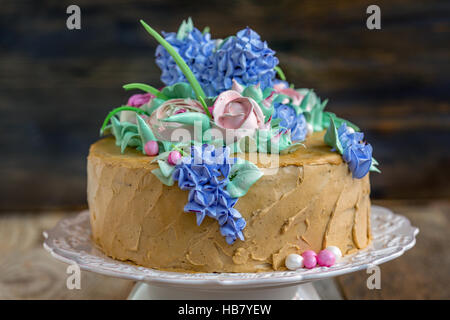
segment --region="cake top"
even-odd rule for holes
[[[195,212],[199,226],[206,216],[218,220],[222,234],[231,245],[237,238],[245,240],[242,232],[246,222],[233,206],[262,175],[260,160],[249,161],[243,154],[270,155],[271,159],[282,154],[295,163],[295,150],[310,148],[305,141],[308,136],[319,136],[330,149],[340,155],[355,179],[363,178],[370,170],[377,171],[377,163],[372,156],[372,147],[363,140],[364,136],[357,126],[346,120],[324,110],[328,100],[322,101],[312,89],[298,88],[288,82],[281,68],[275,51],[254,31],[248,27],[224,39],[212,39],[209,28],[199,31],[190,18],[181,24],[177,32],[159,34],[142,20],[140,21],[146,31],[158,41],[155,57],[156,63],[161,70],[161,80],[165,86],[159,89],[147,84],[133,83],[124,85],[124,90],[139,90],[145,92],[132,95],[126,104],[111,111],[106,118],[101,129],[101,134],[112,134],[122,153],[133,147],[144,155],[153,156],[148,160],[156,165],[152,171],[162,183],[171,186],[177,181],[179,188],[189,191],[188,202],[185,207],[185,212]],[[316,134],[326,130],[325,134]]]

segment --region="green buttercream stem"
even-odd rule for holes
[[[129,90],[138,89],[148,93],[150,93],[154,95],[159,98],[167,100],[168,98],[158,90],[155,88],[149,85],[141,83],[129,83],[131,84],[126,84],[122,87],[126,90]]]
[[[183,156],[185,155],[184,151],[173,144],[171,145],[173,149],[174,150],[175,150],[179,152],[181,152],[179,153]]]
[[[145,111],[141,109],[134,107],[126,106],[122,106],[112,110],[107,116],[104,121],[102,126],[100,130],[100,135],[103,135],[103,133],[108,123],[113,116],[119,112],[124,111],[132,111],[140,114],[144,114],[148,116],[150,115]]]
[[[278,66],[277,66],[274,68],[281,80],[286,81],[286,77],[284,73],[280,67]]]
[[[206,113],[211,120],[212,118],[212,116],[205,101],[203,97],[199,97],[199,99]]]
[[[203,90],[194,75],[185,62],[182,58],[168,42],[157,32],[142,20],[139,20],[149,34],[155,38],[168,52],[173,58],[176,63],[181,70],[192,87],[199,101],[203,98],[203,100],[206,96]],[[211,119],[209,111],[208,113]]]

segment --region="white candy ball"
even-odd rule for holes
[[[307,123],[307,136],[310,136],[313,132],[313,126],[309,123]]]
[[[342,257],[342,253],[340,249],[336,246],[329,246],[325,248],[327,249],[325,250],[331,251],[334,255],[336,257],[336,261]]]
[[[287,256],[285,262],[285,266],[290,270],[296,270],[300,268],[303,268],[304,264],[303,263],[303,257],[297,254],[291,254]]]
[[[355,133],[355,130],[351,127],[347,127],[347,131],[350,133]]]

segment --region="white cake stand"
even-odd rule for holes
[[[134,299],[176,299],[180,300],[209,299],[223,300],[228,299],[238,300],[287,299],[321,299],[312,285],[313,281],[329,278],[357,271],[395,259],[414,246],[419,229],[412,226],[407,218],[393,213],[388,209],[377,206],[372,206],[371,221],[373,240],[369,247],[352,255],[346,256],[330,268],[318,267],[310,270],[302,269],[295,271],[286,271],[255,273],[188,273],[168,272],[142,267],[112,259],[104,255],[92,242],[88,211],[84,211],[73,217],[63,219],[51,230],[44,232],[44,247],[54,258],[69,264],[78,264],[81,269],[114,277],[138,281],[129,298]]]

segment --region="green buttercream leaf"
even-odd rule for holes
[[[111,124],[107,126],[106,126],[103,133],[104,135],[111,134],[112,134],[112,126]]]
[[[120,122],[115,116],[110,119],[111,124],[105,128],[105,133],[108,129],[114,136],[116,141],[116,145],[121,148],[121,153],[124,153],[126,147],[134,147],[138,149],[142,150],[142,142],[140,138],[136,124],[131,123],[127,122]]]
[[[157,141],[151,129],[144,120],[138,115],[136,115],[137,126],[140,137],[142,142],[142,146],[146,146],[144,145],[149,141]],[[145,154],[145,149],[141,151]]]
[[[263,99],[265,99],[269,97],[272,93],[274,90],[273,88],[269,87],[268,87],[264,89],[263,92]]]
[[[370,168],[369,171],[380,173],[382,172],[377,168],[377,165],[379,165],[378,161],[374,158],[372,156],[372,163]]]
[[[175,169],[175,166],[171,166],[166,160],[159,160],[157,161],[162,174],[166,177],[168,177],[172,174]]]
[[[321,131],[324,129],[323,122],[323,111],[328,101],[329,100],[326,100],[322,103],[319,97],[316,104],[313,108],[311,112],[311,122],[314,131]]]
[[[207,106],[211,106],[215,104],[214,103],[217,97],[206,97],[204,100]]]
[[[198,122],[201,122],[203,132],[210,128],[210,120],[208,116],[202,113],[196,112],[186,112],[182,113],[176,114],[162,120],[162,121],[167,122],[175,122],[190,125],[195,125],[197,121]]]
[[[330,123],[330,119],[333,118],[334,121],[337,128],[338,128],[344,123],[346,123],[346,125],[352,128],[356,131],[360,131],[359,127],[354,124],[348,120],[337,117],[334,113],[328,112],[324,112],[323,119],[323,127],[325,128],[329,127]]]
[[[167,100],[156,98],[151,101],[150,106],[148,110],[146,110],[150,116],[159,106],[160,106]],[[142,106],[143,107],[147,105]]]
[[[172,149],[172,145],[174,144],[170,141],[161,140],[163,141],[158,141],[159,149],[165,152],[167,151],[171,151]]]
[[[231,197],[241,197],[245,195],[253,184],[263,176],[263,174],[256,165],[246,160],[238,159],[237,163],[232,166],[230,172],[230,181],[227,185],[227,190]]]
[[[334,121],[333,117],[330,117],[330,125],[327,130],[325,135],[324,138],[325,143],[330,146],[337,150],[340,154],[343,154],[343,149],[340,141],[338,136],[338,132],[336,127]]]
[[[259,103],[259,105],[264,115],[264,119],[266,123],[269,120],[273,114],[275,110],[274,108],[274,104],[272,103],[273,104],[269,107],[266,107],[262,104],[264,103]]]
[[[111,119],[118,113],[124,111],[132,111],[139,114],[144,114],[148,116],[149,114],[144,110],[139,108],[127,106],[122,106],[112,110],[107,116],[104,121],[100,130],[100,135],[103,135],[105,129]]]
[[[258,103],[262,101],[263,99],[263,93],[260,87],[261,86],[251,85],[245,88],[242,94],[243,96],[251,98],[257,102]]]
[[[175,84],[170,86],[167,86],[162,89],[162,93],[168,98],[166,99],[184,99],[188,98],[195,99],[195,94],[192,88],[188,83],[183,82],[179,82]]]
[[[194,28],[193,23],[191,18],[189,17],[187,21],[183,20],[178,30],[176,37],[179,40],[183,40],[193,29]]]
[[[139,134],[137,134],[133,132],[127,132],[123,135],[121,143],[121,153],[124,153],[125,149],[129,146],[131,147],[136,146],[135,144],[135,140],[131,140],[134,138],[139,137]]]
[[[138,134],[138,132],[137,125],[133,123],[127,122],[120,122],[121,129],[121,133],[120,136],[122,137],[128,132],[132,132],[136,134]]]
[[[294,152],[300,148],[300,147],[304,147],[306,146],[302,143],[298,142],[294,143],[293,143],[285,147],[284,149],[280,150],[280,154],[288,154]]]
[[[300,104],[300,109],[301,107],[302,111],[310,111],[307,107],[310,102],[311,99],[313,99],[312,96],[313,91],[312,90],[308,90],[310,91],[307,91],[302,100]]]
[[[271,127],[274,128],[278,127],[282,120],[281,118],[275,118],[277,119],[272,119],[271,122]]]
[[[154,158],[151,162],[151,163],[155,163],[159,161],[157,160],[167,160],[170,153],[170,151],[163,151],[165,152],[161,152],[156,156]]]
[[[122,129],[120,121],[115,117],[113,117],[109,120],[111,120],[112,130],[112,134],[115,136],[116,140],[116,144],[117,146],[121,146]]]
[[[163,174],[160,168],[158,168],[151,171],[162,183],[168,186],[173,186],[174,182],[172,175],[171,175],[167,177]]]

